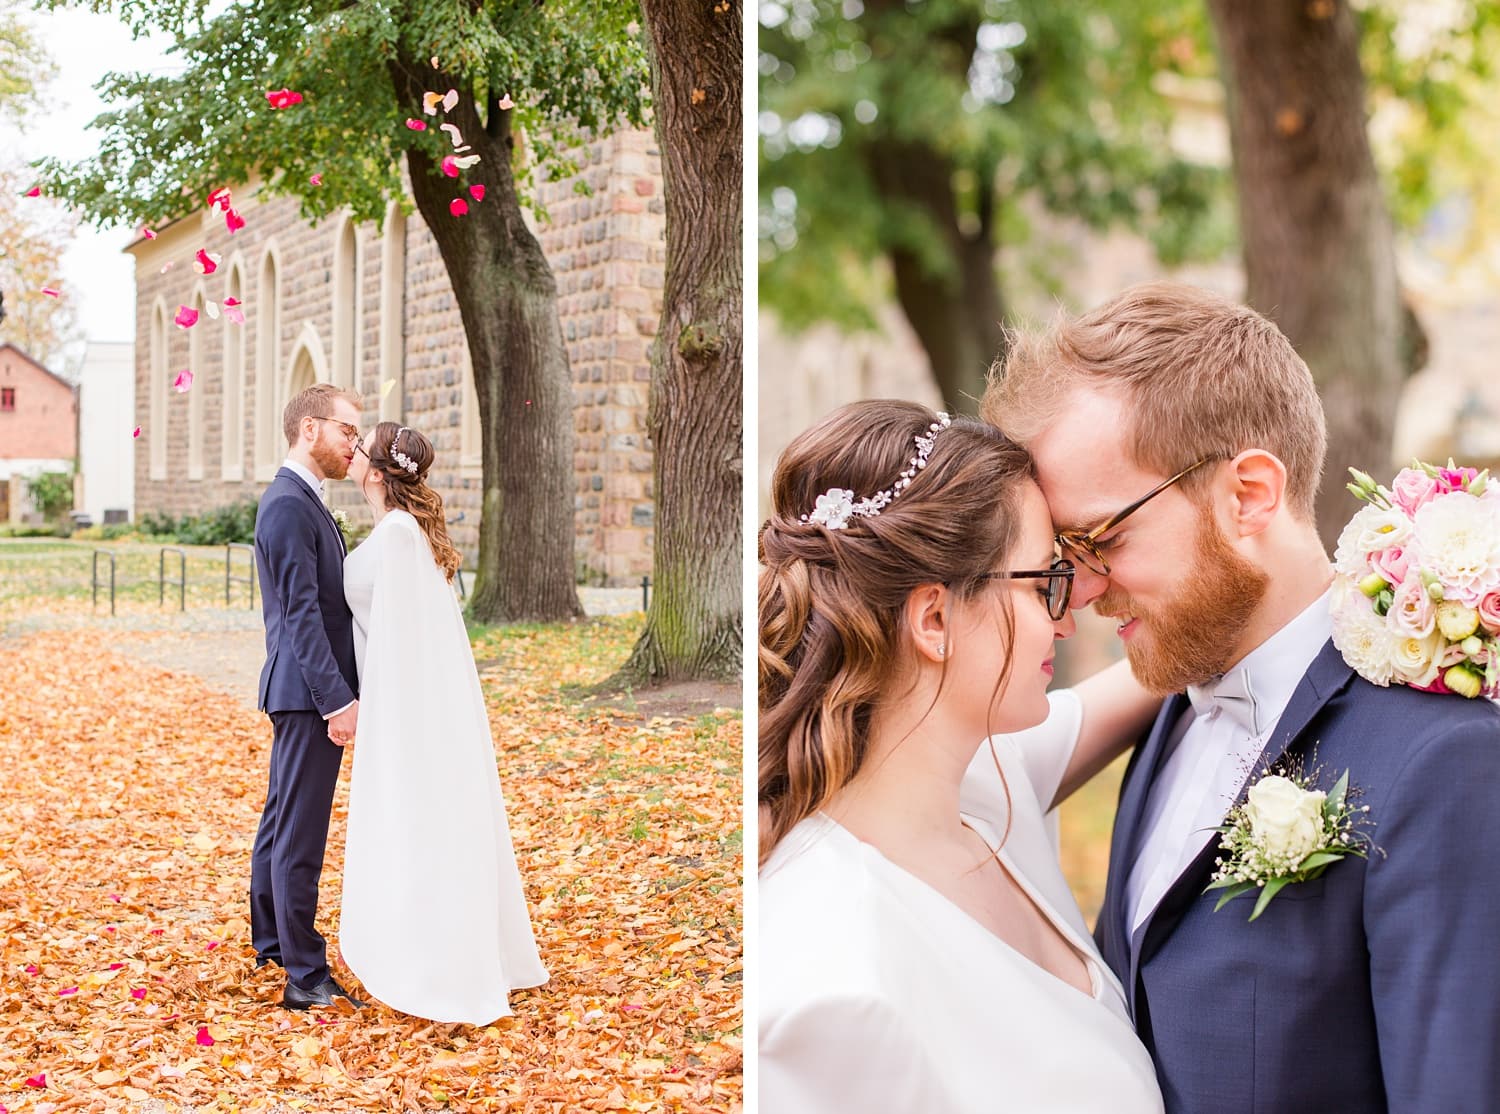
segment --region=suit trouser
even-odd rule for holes
[[[273,736],[267,796],[253,848],[250,893],[252,938],[258,957],[278,963],[285,969],[289,980],[304,989],[312,989],[329,976],[325,939],[315,928],[319,886],[334,793],[344,751],[327,737],[327,722],[315,711],[272,712]]]

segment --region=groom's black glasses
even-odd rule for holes
[[[337,425],[347,440],[351,441],[357,450],[362,444],[362,435],[357,427],[331,417],[314,416],[313,420],[324,422],[332,422]]]
[[[1050,618],[1054,621],[1061,621],[1067,613],[1075,572],[1073,564],[1065,558],[1056,557],[1047,570],[1019,570],[982,574],[980,579],[1047,579],[1045,600]]]
[[[1073,553],[1086,568],[1101,576],[1109,576],[1111,566],[1098,544],[1098,540],[1155,497],[1173,486],[1205,463],[1224,459],[1223,455],[1211,455],[1200,459],[1155,487],[1145,495],[1114,514],[1101,524],[1087,531],[1064,531],[1057,534],[1057,542],[1064,549]]]

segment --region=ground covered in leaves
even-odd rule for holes
[[[736,708],[688,718],[651,717],[629,701],[586,708],[571,695],[623,663],[641,623],[640,615],[567,625],[479,630],[475,639],[518,856],[550,984],[512,995],[516,1015],[488,1028],[432,1024],[381,1008],[288,1013],[279,1008],[280,976],[254,970],[245,908],[250,848],[263,795],[270,740],[269,722],[219,685],[142,660],[131,647],[181,636],[113,621],[66,630],[16,630],[16,617],[45,600],[3,600],[12,635],[0,640],[7,667],[0,716],[0,1110],[257,1110],[732,1111],[741,1104],[741,718]],[[348,762],[323,877],[320,926],[335,949]],[[337,964],[334,972],[358,994],[357,980]]]

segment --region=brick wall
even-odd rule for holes
[[[274,465],[285,455],[279,417],[295,359],[310,364],[318,379],[333,380],[336,367],[336,297],[353,310],[354,385],[365,398],[366,426],[378,419],[382,377],[399,368],[399,417],[432,437],[439,458],[430,476],[452,516],[465,514],[452,536],[472,562],[481,502],[477,411],[460,315],[438,250],[419,214],[356,227],[352,285],[340,277],[341,217],[313,226],[300,219],[289,198],[260,202],[247,187],[235,192],[235,206],[247,224],[231,237],[219,212],[194,214],[135,244],[137,303],[137,512],[164,511],[179,515],[258,496],[268,477],[256,443],[272,433]],[[652,538],[651,449],[645,431],[650,344],[660,314],[665,253],[659,162],[650,132],[622,132],[590,144],[579,172],[594,196],[576,194],[573,179],[546,184],[540,193],[551,222],[533,225],[557,277],[562,325],[573,374],[578,440],[575,461],[576,557],[582,580],[627,585],[650,571]],[[225,341],[243,330],[242,478],[224,479],[222,464]],[[234,262],[242,267],[246,322],[242,327],[203,316],[190,332],[171,324],[180,305],[190,305],[200,284],[206,299],[222,303]],[[275,339],[277,378],[263,388],[256,344],[269,307],[260,304],[260,276],[269,248],[280,286],[280,317]],[[387,238],[399,239],[405,262],[397,295],[401,329],[383,328],[381,309]],[[166,384],[187,365],[195,332],[199,358],[191,393],[175,394]],[[190,423],[201,421],[203,477],[189,480]],[[198,276],[191,261],[198,248],[222,254],[222,264],[212,276]],[[334,484],[331,501],[359,515],[363,504],[354,488]],[[389,332],[398,337],[399,361],[384,356],[381,343]],[[168,324],[153,344],[153,318],[160,306]],[[153,478],[152,443],[159,434],[157,469]]]
[[[76,455],[76,399],[71,386],[50,373],[20,350],[9,344],[0,346],[0,389],[14,392],[14,410],[0,410],[0,459],[70,459]]]

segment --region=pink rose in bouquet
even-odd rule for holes
[[[1397,474],[1392,484],[1392,501],[1410,517],[1424,504],[1428,502],[1438,494],[1438,486],[1437,479],[1418,469],[1406,468]]]
[[[1491,635],[1500,635],[1500,591],[1494,591],[1485,595],[1481,600],[1478,607],[1480,626]]]

